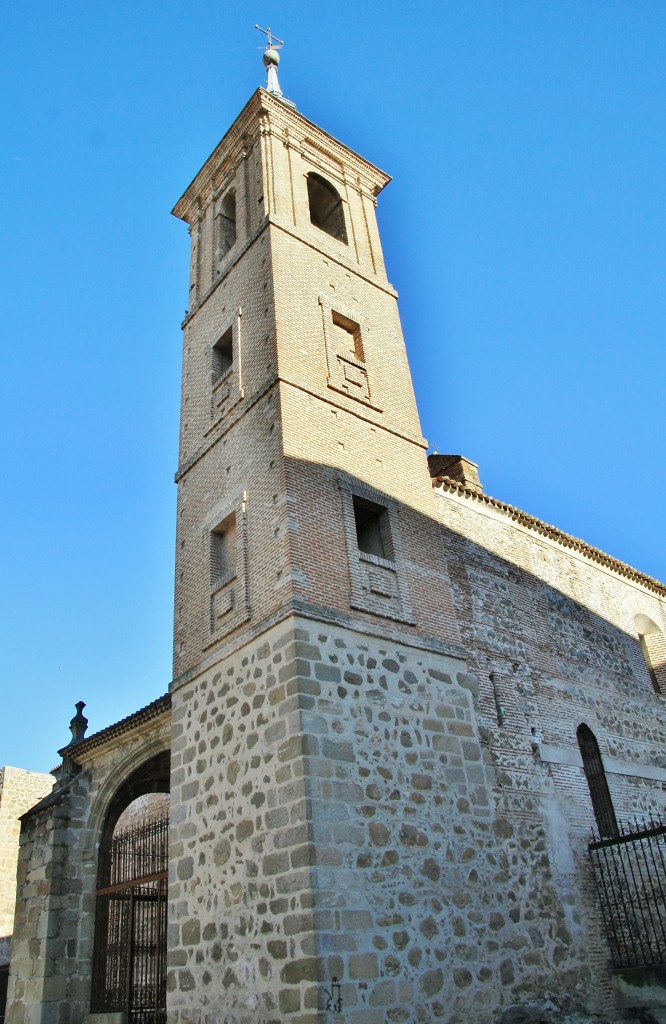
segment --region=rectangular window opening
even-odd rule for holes
[[[235,514],[232,514],[211,532],[210,571],[211,590],[215,590],[222,586],[236,575],[235,560],[236,536],[236,527]]]
[[[385,559],[392,560],[392,552],[390,546],[388,533],[387,508],[354,495],[353,503],[357,541],[359,551]]]
[[[336,347],[341,353],[349,353],[361,362],[365,361],[360,325],[339,313],[332,310],[332,318],[335,331]]]
[[[214,386],[217,383],[230,372],[233,366],[233,337],[232,328],[230,327],[213,347],[212,352],[212,382]]]

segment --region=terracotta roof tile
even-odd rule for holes
[[[75,759],[77,755],[86,752],[90,749],[131,730],[169,710],[171,706],[171,694],[167,693],[132,714],[104,729],[76,743],[64,747],[57,752],[62,756],[66,754]]]

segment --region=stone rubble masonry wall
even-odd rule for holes
[[[575,734],[584,721],[596,734],[618,820],[628,821],[662,812],[666,772],[664,746],[666,707],[663,696],[654,692],[634,624],[636,616],[647,616],[664,630],[666,603],[657,593],[608,569],[512,520],[508,515],[466,496],[437,491],[443,544],[446,549],[457,615],[471,670],[479,681],[479,724],[484,746],[495,768],[499,799],[512,823],[542,831],[554,878],[570,919],[583,925],[580,961],[590,971],[599,1006],[609,1013],[613,1003],[608,948],[604,939],[587,856],[587,845],[595,821]]]
[[[0,966],[9,961],[10,941],[13,930],[16,895],[16,878],[20,829],[19,817],[50,791],[54,783],[53,776],[6,766],[0,769]]]
[[[293,990],[280,976],[285,965],[313,955],[312,890],[307,852],[310,833],[302,760],[308,743],[302,734],[293,631],[286,626],[276,628],[223,661],[216,669],[172,692],[172,780],[171,803],[168,1009],[171,1021],[263,1021],[282,1018]]]
[[[18,898],[9,985],[7,1024],[81,1024],[89,1015],[98,845],[108,803],[130,773],[159,750],[169,749],[170,720],[167,712],[163,717],[149,721],[113,741],[87,751],[81,772],[60,789],[60,801],[24,820],[21,832],[18,873]]]
[[[479,726],[475,683],[462,661],[340,627],[293,618],[173,694],[173,772],[168,1003],[171,1022],[195,1024],[215,1018],[231,1024],[267,1024],[287,1020],[308,1024],[328,1019],[323,1010],[333,977],[341,982],[345,1020],[359,1024],[382,1024],[386,1021],[494,1021],[503,1005],[560,994],[574,1008],[610,1013],[611,1001],[604,973],[607,958],[586,874],[572,871],[574,856],[550,779],[534,758],[524,729],[522,761],[513,768],[521,786],[499,780],[495,760]]]

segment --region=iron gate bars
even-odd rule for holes
[[[164,1024],[166,1013],[166,925],[168,846],[168,816],[139,824],[116,835],[100,848],[96,911],[91,1010],[95,1012],[126,1011],[130,1024]]]
[[[666,825],[660,817],[640,823],[618,825],[618,835],[611,838],[594,838],[588,848],[614,968],[663,965],[666,961]]]

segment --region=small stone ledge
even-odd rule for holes
[[[84,1024],[126,1024],[127,1018],[127,1014],[122,1011],[117,1011],[113,1012],[90,1012],[84,1019]]]
[[[613,987],[616,1000],[618,1005],[623,1008],[641,1008],[665,1011],[654,1020],[666,1020],[666,966],[653,966],[651,967],[637,967],[620,969],[613,972]]]

